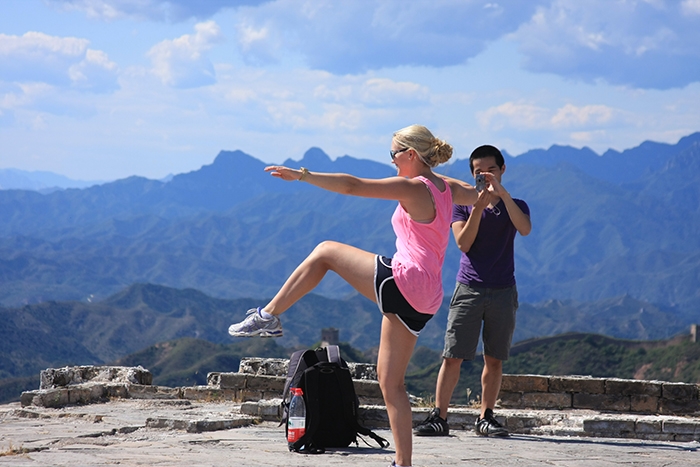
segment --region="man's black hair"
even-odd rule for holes
[[[498,167],[502,169],[505,164],[504,158],[500,150],[493,146],[489,145],[483,145],[478,147],[471,153],[469,161],[472,174],[474,173],[474,160],[481,159],[493,156]]]

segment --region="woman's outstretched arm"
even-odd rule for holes
[[[362,178],[343,173],[332,173],[312,172],[305,169],[294,169],[281,166],[269,166],[264,169],[275,177],[290,181],[303,181],[326,190],[341,194],[371,198],[395,200],[403,202],[425,195],[425,189],[422,182],[397,176],[379,179]]]
[[[477,200],[479,194],[473,186],[461,180],[446,176],[446,175],[439,174],[439,176],[445,180],[449,185],[452,191],[453,203],[460,205],[473,205]]]

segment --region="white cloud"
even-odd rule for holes
[[[604,105],[590,105],[579,107],[568,104],[558,110],[551,119],[551,122],[554,127],[578,127],[590,125],[601,125],[611,122],[615,112],[614,109]]]
[[[588,131],[574,132],[569,135],[572,141],[581,145],[586,145],[596,141],[607,140],[609,137],[607,130],[598,130],[596,131]]]
[[[547,124],[550,113],[548,109],[527,103],[508,102],[476,114],[481,127],[493,130],[500,130],[506,127],[511,127],[519,129],[532,129],[541,128]]]
[[[15,36],[0,34],[0,54],[7,56],[18,56],[22,54],[34,56],[45,56],[49,54],[57,54],[70,57],[77,57],[83,55],[89,43],[89,40],[70,37],[66,38],[57,37],[38,32],[28,32],[21,36]]]
[[[492,2],[453,0],[416,0],[409,2],[402,0],[357,0],[345,2],[322,0],[307,2],[296,0],[280,0],[253,8],[240,9],[237,13],[240,47],[251,62],[272,61],[291,53],[300,55],[310,67],[338,74],[358,74],[368,70],[405,65],[422,65],[439,67],[463,63],[483,51],[487,44],[514,30],[534,12],[537,3],[514,0],[505,0],[496,4]]]
[[[501,130],[507,128],[522,130],[565,129],[569,128],[582,129],[594,128],[605,125],[611,122],[615,116],[616,110],[604,105],[588,105],[579,107],[572,104],[567,104],[560,108],[553,110],[527,102],[509,102],[490,108],[478,114],[477,118],[482,128],[488,128],[492,130]]]
[[[211,84],[216,81],[214,67],[210,60],[206,57],[205,52],[211,49],[216,44],[223,40],[219,27],[213,20],[195,25],[195,35],[184,35],[176,39],[163,41],[153,47],[148,53],[153,65],[152,72],[166,85],[181,88],[192,88]]]
[[[523,25],[513,36],[521,45],[521,51],[525,56],[524,66],[530,71],[554,73],[590,82],[601,79],[615,85],[620,84],[634,87],[664,89],[684,86],[700,79],[700,25],[696,18],[689,18],[687,14],[698,6],[698,0],[685,1],[680,9],[677,2],[662,1],[598,0],[552,0],[550,5],[541,7],[529,23]]]
[[[398,108],[429,103],[431,91],[426,87],[409,81],[398,82],[387,78],[361,77],[356,78],[348,77],[338,82],[325,82],[314,89],[314,98],[323,101],[348,105],[360,104],[370,107]]]
[[[0,80],[11,82],[41,82],[59,86],[73,86],[99,92],[112,91],[118,86],[116,81],[118,66],[110,60],[105,52],[88,48],[90,42],[86,39],[71,37],[57,37],[38,32],[28,32],[21,36],[0,34],[0,59],[4,65],[0,68]]]
[[[700,15],[700,0],[683,0],[682,5],[682,12],[689,16],[694,15]]]

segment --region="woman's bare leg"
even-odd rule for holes
[[[284,312],[306,294],[318,285],[328,271],[334,271],[360,293],[376,303],[374,288],[375,254],[344,244],[332,241],[324,241],[318,245],[306,259],[298,266],[275,296],[263,309],[270,314],[278,315]]]
[[[406,466],[412,465],[412,412],[405,386],[405,373],[418,338],[410,333],[396,315],[387,314],[383,316],[377,367],[377,375],[384,398],[396,450],[396,464]]]

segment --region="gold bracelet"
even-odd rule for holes
[[[302,167],[300,169],[302,173],[301,174],[300,179],[299,177],[298,181],[302,181],[304,178],[309,172],[308,168]]]

